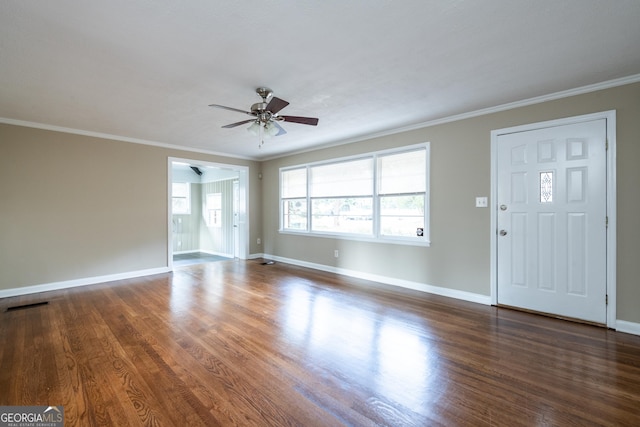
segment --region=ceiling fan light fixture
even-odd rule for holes
[[[279,131],[278,127],[273,124],[271,121],[266,124],[264,129],[265,131],[265,135],[272,137],[272,136],[276,136],[279,132]]]
[[[258,121],[254,121],[247,129],[248,132],[254,136],[258,136],[260,132],[261,125]]]

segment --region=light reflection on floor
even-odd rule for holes
[[[171,312],[175,319],[179,318],[187,314],[195,308],[205,306],[209,311],[213,311],[223,302],[226,290],[224,283],[224,271],[216,268],[199,269],[197,276],[194,276],[190,270],[184,269],[173,271],[170,301],[170,306]],[[197,294],[200,300],[194,300],[194,294]],[[200,289],[196,289],[204,286],[204,292]]]
[[[396,401],[416,412],[423,412],[427,401],[432,401],[442,394],[444,390],[433,390],[432,364],[435,359],[430,353],[428,338],[430,330],[422,324],[408,324],[390,319],[383,314],[375,314],[371,310],[359,308],[357,304],[336,303],[336,296],[323,296],[323,290],[292,286],[287,292],[288,300],[283,303],[284,333],[288,342],[305,350],[307,359],[321,367],[325,367],[345,378],[363,380],[365,387],[390,400]]]

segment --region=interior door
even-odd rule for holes
[[[498,173],[497,194],[497,304],[516,307],[604,324],[606,320],[606,118],[591,121],[501,135],[497,138],[497,169]]]

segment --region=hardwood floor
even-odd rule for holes
[[[366,282],[282,264],[262,265],[261,260],[220,262],[180,268],[168,274],[0,300],[0,405],[63,405],[66,426],[108,425],[209,426],[370,426],[565,426],[569,425],[640,426],[640,337],[633,335]],[[45,301],[49,304],[6,310],[11,307]]]

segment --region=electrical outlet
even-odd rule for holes
[[[339,252],[338,250],[334,250],[334,257],[337,258],[339,257]]]
[[[257,244],[260,245],[261,243],[261,238],[257,238]]]
[[[476,197],[476,201],[475,206],[479,208],[484,208],[488,207],[488,198],[486,197]]]

